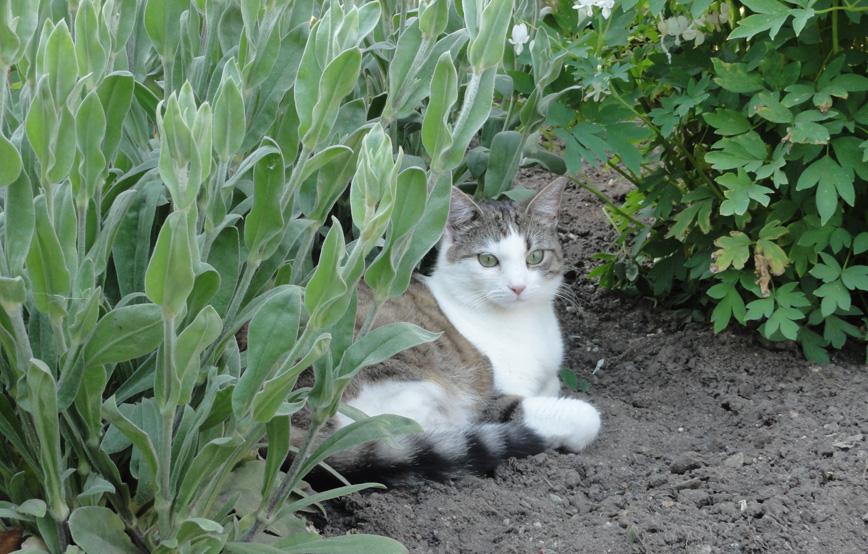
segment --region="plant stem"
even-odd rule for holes
[[[162,419],[162,430],[158,450],[158,480],[159,494],[155,501],[155,506],[158,516],[161,542],[170,540],[173,529],[171,480],[172,450],[172,435],[176,409],[175,400],[171,398],[171,389],[164,392],[169,396],[167,406],[160,406],[160,412]],[[170,375],[174,374],[174,354],[176,338],[175,333],[175,315],[164,312],[163,318],[164,330],[163,353],[163,371]]]
[[[412,63],[404,79],[402,84],[405,84],[413,80],[424,62],[428,57],[432,41],[428,37],[423,35],[422,41],[416,53]],[[402,86],[390,96],[394,96],[394,102],[390,99],[389,104],[398,110],[407,95],[406,88]],[[391,128],[391,136],[394,148],[397,149],[397,143],[395,139],[397,130],[390,125],[395,119],[395,113],[390,113],[386,119],[381,119],[381,126]]]
[[[285,502],[295,485],[302,466],[308,460],[314,445],[314,440],[325,422],[312,424],[296,454],[291,465],[284,478],[279,489],[268,501],[264,513],[260,510],[253,526],[242,538],[242,542],[250,542],[272,519],[276,511]]]
[[[838,2],[834,1],[834,6],[824,9],[820,10],[815,10],[813,14],[818,15],[839,11],[843,11],[860,12],[868,11],[868,7],[862,7],[850,5],[842,6],[838,6]]]
[[[0,73],[2,73],[2,83],[0,83],[0,133],[2,133],[3,126],[5,115],[5,108],[7,93],[8,81],[11,69],[5,66],[0,66]]]
[[[86,250],[87,218],[87,200],[77,205],[77,243],[78,255],[82,260],[87,253]]]
[[[201,260],[207,261],[210,250],[216,237],[214,226],[218,226],[222,222],[209,221],[209,211],[213,211],[209,205],[202,211],[205,218],[204,223],[205,239],[201,253]],[[224,202],[222,196],[222,188],[225,182],[228,169],[228,162],[220,160],[217,167],[210,199],[210,204],[217,202]]]
[[[596,196],[601,200],[611,209],[622,217],[626,219],[636,226],[641,226],[641,223],[636,220],[630,215],[615,205],[598,190],[596,188],[574,178],[570,176],[570,180],[587,190]]]
[[[215,478],[211,480],[211,485],[207,487],[202,487],[200,492],[189,505],[196,506],[194,513],[207,514],[211,513],[213,504],[221,491],[226,480],[230,476],[238,461],[250,452],[255,444],[262,438],[265,433],[263,424],[255,423],[245,434],[244,441],[238,446],[230,457],[228,462],[224,463]],[[198,506],[204,499],[207,499],[202,506]]]
[[[49,317],[52,329],[54,333],[55,337],[56,346],[58,354],[62,354],[66,352],[68,348],[67,346],[66,339],[64,334],[63,317],[56,318],[54,317]]]
[[[23,373],[27,371],[21,367],[27,368],[33,355],[26,328],[23,319],[23,308],[19,306],[15,313],[9,316],[12,323],[16,346],[16,354],[19,371]],[[16,385],[13,383],[13,387]]]
[[[464,99],[459,116],[453,128],[453,138],[461,133],[468,120],[481,84],[482,74],[474,68],[471,74],[471,77],[466,86]]]
[[[253,278],[262,260],[255,258],[247,262],[241,281],[235,291],[224,319],[224,329],[230,329],[233,327],[234,321]],[[221,339],[210,346],[206,356],[202,359],[209,359],[217,345],[223,341]]]
[[[672,141],[663,135],[661,130],[650,121],[645,114],[640,113],[635,107],[626,102],[613,88],[610,94],[623,105],[632,111],[632,113],[641,119],[643,123],[655,133],[661,140],[663,146],[669,151],[670,142],[673,142],[684,158],[696,169],[700,179],[706,183],[718,199],[718,200],[723,201],[725,197],[717,185],[705,172],[700,170],[696,160],[692,153],[687,149],[682,140],[676,140]],[[676,155],[671,157],[675,159]]]
[[[162,413],[162,429],[158,457],[158,478],[160,493],[154,505],[158,515],[161,541],[169,540],[173,528],[171,508],[172,501],[171,486],[171,452],[173,424],[176,409],[173,407]]]
[[[372,328],[380,309],[385,301],[379,300],[375,297],[370,307],[362,326],[357,334],[356,339],[357,340],[369,333]]]
[[[292,284],[301,284],[303,275],[302,269],[305,261],[311,250],[313,242],[319,230],[325,223],[317,221],[317,225],[312,225],[306,230],[300,247],[296,252],[296,257],[293,261],[291,279]]]

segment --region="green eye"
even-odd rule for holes
[[[529,253],[526,260],[529,265],[535,265],[539,264],[542,260],[544,256],[544,250],[538,249]]]
[[[496,257],[490,254],[484,253],[478,255],[478,260],[481,265],[485,267],[494,267],[498,265],[498,261]]]

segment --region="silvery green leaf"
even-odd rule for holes
[[[195,276],[193,258],[198,259],[198,248],[195,241],[191,239],[189,216],[183,212],[173,212],[166,220],[161,229],[145,275],[145,291],[151,301],[163,308],[164,313],[175,315],[180,313],[194,285]]]
[[[419,19],[420,28],[427,37],[432,38],[436,37],[444,31],[448,23],[449,11],[449,4],[448,0],[435,0],[427,5],[422,12]]]
[[[303,145],[311,151],[328,133],[334,124],[342,99],[354,89],[361,65],[361,52],[357,46],[343,52],[339,55],[326,66],[319,83],[317,101],[312,110],[309,126],[305,126],[304,119],[299,127]]]
[[[307,310],[311,315],[311,323],[319,328],[328,327],[343,315],[349,302],[348,286],[341,274],[341,263],[345,256],[345,244],[343,236],[343,231],[339,222],[335,218],[323,244],[318,265],[305,290],[304,303]]]
[[[244,231],[244,241],[250,251],[250,258],[260,261],[269,257],[279,245],[284,225],[283,211],[281,198],[284,192],[285,178],[283,158],[278,149],[276,151],[265,156],[256,163],[254,170],[254,183],[253,206],[246,220]]]
[[[64,104],[75,86],[78,79],[79,70],[76,58],[75,47],[65,20],[61,20],[51,32],[46,43],[39,71],[48,78],[49,84],[53,97],[58,105]]]
[[[44,196],[40,195],[34,201],[36,226],[31,245],[26,261],[34,299],[37,309],[46,314],[52,313],[52,305],[65,310],[66,299],[69,295],[71,282],[69,271],[65,265],[63,251],[48,214],[47,207]]]
[[[290,416],[276,416],[267,422],[266,426],[268,445],[269,445],[264,472],[264,477],[262,482],[261,493],[262,497],[269,497],[271,489],[277,481],[277,477],[280,469],[286,460],[290,449],[290,433],[291,429]]]
[[[435,341],[441,333],[432,333],[412,324],[404,322],[386,324],[378,327],[352,344],[345,352],[340,362],[338,370],[339,375],[344,378],[352,376],[361,368],[378,363],[406,349],[428,342]]]
[[[25,260],[28,253],[35,228],[35,211],[33,199],[33,190],[26,172],[21,172],[13,183],[9,185],[6,191],[5,220],[4,227],[6,254],[10,275],[20,275],[23,270]]]
[[[189,0],[149,0],[144,11],[144,25],[148,35],[153,43],[155,48],[164,59],[173,57],[181,39],[181,29],[179,25],[182,13],[190,8]]]
[[[280,25],[282,12],[286,6],[278,5],[276,9],[268,14],[267,18],[259,24],[259,34],[257,41],[255,57],[245,65],[242,72],[245,77],[245,88],[250,89],[255,89],[266,79],[274,66],[281,46],[280,42],[281,29]]]
[[[492,67],[485,70],[480,74],[472,74],[470,82],[467,87],[459,118],[456,122],[452,133],[453,143],[451,147],[440,155],[439,167],[449,170],[454,169],[462,160],[470,142],[488,118],[493,97],[496,69]]]
[[[79,160],[78,173],[80,177],[80,189],[75,191],[76,200],[91,200],[104,177],[107,165],[102,149],[106,126],[106,117],[97,92],[90,92],[82,102],[76,114],[76,141],[79,154]]]
[[[209,442],[199,451],[186,473],[181,480],[175,500],[175,506],[180,513],[184,513],[206,480],[210,479],[224,465],[232,463],[232,454],[243,441],[239,435],[228,437],[219,437]]]
[[[208,302],[220,288],[221,280],[220,274],[213,267],[204,262],[200,264],[199,272],[195,276],[193,289],[187,299],[187,313],[191,315],[197,314],[210,303]]]
[[[355,422],[343,427],[332,434],[321,443],[302,467],[299,476],[303,477],[318,464],[334,453],[368,441],[410,433],[421,432],[422,428],[413,420],[394,415],[387,414],[374,416],[367,419]]]
[[[74,23],[75,33],[78,39],[75,43],[75,53],[81,78],[87,77],[89,84],[89,89],[93,89],[97,83],[100,83],[105,72],[109,54],[100,42],[100,23],[97,8],[95,8],[92,0],[82,0],[79,4]]]
[[[244,417],[261,385],[276,369],[275,365],[296,343],[301,311],[301,292],[298,287],[287,286],[276,291],[256,312],[248,327],[248,365],[235,388],[232,397],[233,411],[238,418]]]
[[[439,58],[431,80],[431,94],[422,125],[422,139],[424,147],[432,160],[437,160],[444,151],[452,145],[452,136],[448,124],[450,114],[458,95],[457,74],[449,53],[445,52]]]
[[[511,0],[490,0],[482,12],[479,31],[478,35],[473,37],[468,53],[468,59],[475,72],[481,73],[485,69],[495,67],[503,57],[508,27],[512,14],[513,4]]]
[[[159,306],[152,304],[135,304],[114,309],[102,317],[97,324],[93,334],[84,349],[84,356],[88,367],[120,362],[138,358],[155,350],[162,341],[162,312]]]
[[[77,545],[83,549],[86,554],[135,554],[139,552],[125,532],[125,526],[123,521],[118,515],[107,508],[99,506],[82,506],[74,510],[70,516],[69,529],[73,539]]]
[[[20,154],[15,146],[4,136],[0,132],[0,187],[4,187],[15,181],[21,171],[22,165]]]
[[[244,102],[237,83],[232,79],[224,76],[214,101],[213,122],[214,132],[214,148],[221,160],[226,161],[237,152],[241,145],[246,129],[245,121]]]
[[[267,422],[277,415],[292,392],[297,379],[301,372],[308,368],[328,351],[332,338],[328,333],[322,333],[314,340],[307,353],[299,360],[287,360],[281,367],[286,367],[289,363],[294,362],[292,366],[285,370],[281,369],[277,375],[264,383],[261,391],[256,394],[252,404],[252,408],[254,420],[260,422]],[[297,409],[302,406],[298,404]]]
[[[53,519],[58,522],[65,521],[69,511],[65,498],[61,460],[60,434],[55,380],[48,366],[40,360],[31,359],[26,375],[28,392],[29,408],[40,444],[39,455],[44,481],[44,488],[50,513]]]
[[[521,134],[515,131],[504,131],[495,135],[492,141],[488,166],[484,180],[484,194],[486,198],[495,198],[512,187],[512,183],[517,173],[523,149],[523,138]]]
[[[191,324],[180,333],[177,339],[174,355],[174,364],[180,383],[179,404],[186,404],[190,402],[192,393],[200,372],[200,356],[203,351],[220,336],[222,329],[222,321],[213,306],[206,306],[196,317]]]
[[[102,144],[104,158],[112,161],[120,141],[123,124],[126,119],[132,103],[134,87],[134,79],[131,73],[125,72],[115,72],[107,75],[98,85],[97,92],[102,104],[106,121],[105,132]]]
[[[114,395],[104,402],[102,406],[101,415],[108,421],[129,441],[127,445],[132,443],[142,456],[151,480],[155,482],[158,471],[158,465],[156,451],[150,436],[141,428],[136,425],[118,409]],[[101,446],[105,450],[105,443]],[[107,432],[106,439],[109,436]]]
[[[19,276],[14,278],[0,277],[0,303],[7,314],[11,314],[18,310],[25,303],[27,292],[23,278]]]

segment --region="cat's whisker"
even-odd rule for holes
[[[566,287],[562,287],[555,293],[555,297],[563,302],[577,310],[581,309],[581,304],[577,293],[571,288]]]
[[[463,298],[466,306],[473,309],[478,308],[484,305],[491,300],[487,291],[479,291],[475,293],[470,295]]]

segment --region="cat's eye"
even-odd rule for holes
[[[496,257],[490,254],[483,253],[478,255],[478,260],[481,265],[489,268],[494,267],[498,265],[498,261]]]
[[[536,249],[538,250],[534,250],[527,255],[526,260],[529,265],[537,265],[543,260],[544,256],[544,251],[540,249]]]

